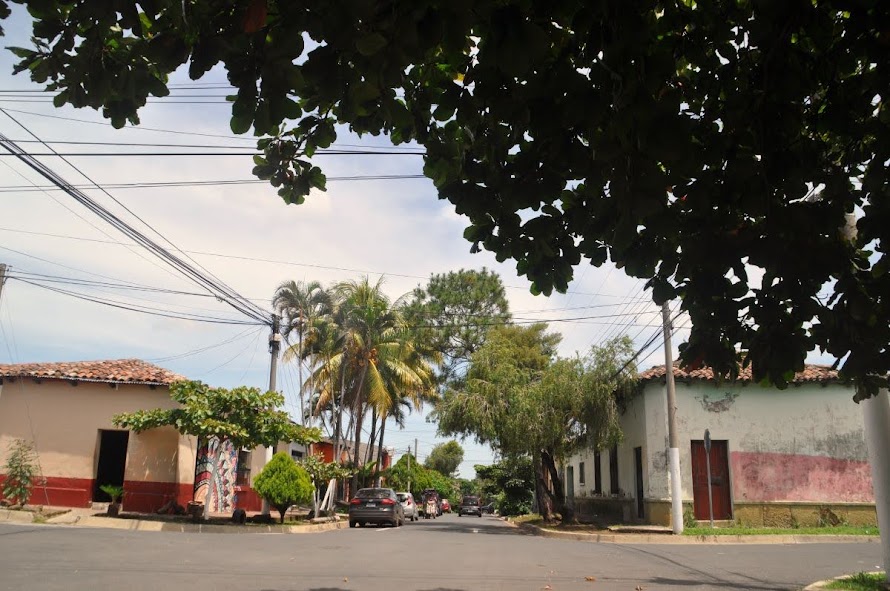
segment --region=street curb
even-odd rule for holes
[[[348,523],[344,521],[320,524],[279,526],[265,525],[246,525],[242,526],[195,523],[180,523],[132,519],[122,519],[89,516],[81,518],[75,526],[84,527],[119,529],[134,531],[153,531],[187,533],[244,534],[264,534],[268,533],[287,534],[301,534],[316,533],[341,529],[348,527]]]
[[[721,535],[677,536],[670,534],[592,534],[555,531],[526,523],[517,524],[513,525],[542,537],[601,543],[634,544],[777,544],[836,543],[880,543],[879,536],[825,535]]]
[[[33,523],[33,520],[35,513],[30,511],[19,511],[4,509],[0,510],[0,523],[25,523],[29,524]]]
[[[246,525],[242,526],[195,523],[185,523],[123,518],[103,517],[90,515],[77,517],[72,520],[70,515],[64,513],[46,521],[48,525],[116,529],[134,531],[155,531],[189,533],[252,534],[274,533],[285,534],[308,534],[347,528],[349,521],[341,521],[317,524],[280,526],[264,525]],[[25,523],[33,525],[41,525],[33,522],[34,513],[25,511],[12,511],[0,508],[0,523]]]
[[[818,591],[825,588],[829,584],[835,581],[847,579],[854,575],[843,575],[835,578],[814,582],[806,587],[801,591]],[[872,571],[866,574],[883,574],[883,571]]]

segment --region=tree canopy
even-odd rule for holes
[[[424,463],[426,467],[447,476],[453,476],[463,460],[464,455],[464,451],[461,445],[456,441],[452,440],[447,442],[435,445]]]
[[[256,388],[242,386],[231,389],[213,388],[199,381],[179,381],[170,385],[170,397],[182,406],[176,408],[143,410],[115,415],[112,420],[115,425],[138,432],[165,426],[172,426],[183,434],[206,438],[214,437],[231,442],[235,448],[273,447],[280,442],[295,442],[306,445],[317,442],[322,438],[318,428],[306,428],[293,423],[286,412],[280,409],[284,403],[284,396],[276,392],[262,392]]]
[[[632,386],[635,367],[632,362],[632,345],[628,336],[593,349],[586,358],[557,359],[552,356],[559,337],[546,332],[546,325],[537,324],[526,327],[509,326],[492,330],[484,346],[473,356],[464,389],[447,391],[435,411],[439,432],[446,435],[470,436],[481,442],[488,443],[505,457],[530,457],[537,463],[539,503],[546,496],[566,521],[572,519],[571,507],[565,505],[562,477],[557,464],[582,448],[603,448],[619,440],[618,407],[622,392],[627,392]],[[553,485],[553,491],[544,485],[545,471]],[[549,509],[545,505],[540,512],[549,518]]]
[[[55,104],[98,109],[117,127],[134,123],[149,96],[166,96],[168,74],[184,64],[193,80],[222,63],[233,86],[231,130],[261,136],[254,174],[271,182],[287,203],[300,203],[313,188],[325,189],[325,177],[311,157],[337,140],[338,123],[359,134],[387,134],[396,143],[413,141],[425,147],[425,175],[470,223],[464,234],[474,250],[489,249],[501,260],[512,259],[538,292],[564,291],[584,257],[597,266],[610,259],[632,276],[646,278],[657,302],[678,296],[694,321],[691,336],[681,353],[687,363],[706,363],[731,376],[738,372],[737,348],[743,349],[756,377],[783,386],[815,346],[843,360],[842,375],[856,378],[863,397],[886,385],[890,361],[890,251],[890,169],[890,112],[885,95],[890,84],[890,4],[876,1],[626,0],[531,2],[520,0],[432,0],[426,3],[241,1],[71,2],[67,0],[0,0],[0,18],[9,15],[9,1],[26,4],[34,19],[33,47],[12,49],[21,60],[15,68],[56,92]],[[855,211],[858,236],[850,242],[837,231]]]

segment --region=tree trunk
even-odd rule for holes
[[[544,476],[544,471],[541,460],[540,454],[535,454],[534,460],[535,486],[536,497],[538,512],[544,521],[549,521],[552,517],[552,504],[546,484],[546,480]]]
[[[379,436],[379,441],[377,451],[377,461],[375,469],[375,485],[380,487],[379,476],[383,467],[382,465],[384,436],[386,423],[386,416],[382,418]]]
[[[353,463],[356,469],[352,479],[352,489],[349,494],[354,496],[358,488],[358,462],[360,457],[359,448],[361,437],[361,429],[365,410],[361,396],[365,379],[370,361],[366,359],[362,369],[362,372],[355,389],[355,403],[354,412],[355,428],[353,458]]]
[[[378,416],[376,407],[372,407],[372,422],[370,434],[368,441],[368,449],[364,461],[364,465],[370,464],[374,457],[374,452],[373,448],[377,437],[377,426]]]
[[[562,518],[562,523],[566,524],[575,522],[574,511],[570,504],[566,501],[564,490],[563,481],[550,450],[543,450],[541,454],[543,467],[548,471],[553,488],[551,496],[554,505]]]

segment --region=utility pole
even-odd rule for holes
[[[2,297],[3,286],[5,282],[6,278],[5,276],[7,267],[4,263],[0,263],[0,297]]]
[[[282,337],[280,331],[280,317],[276,314],[272,314],[272,332],[269,339],[269,344],[271,356],[270,374],[269,381],[269,391],[277,392],[277,373],[278,359]],[[265,447],[263,466],[265,466],[273,457],[274,447]],[[262,509],[262,516],[270,516],[271,507],[268,501],[263,498]]]
[[[668,432],[669,442],[669,470],[671,497],[672,530],[675,535],[683,534],[683,518],[681,478],[678,441],[676,429],[676,402],[671,339],[671,330],[672,330],[669,305],[667,301],[662,304],[663,327],[665,355],[665,371],[667,398]]]
[[[890,395],[887,388],[881,388],[875,396],[859,402],[863,414],[864,430],[868,453],[868,458],[871,469],[876,511],[881,541],[883,562],[885,566],[890,563],[890,534],[886,530],[890,529],[890,466],[890,405]],[[853,244],[857,237],[857,230],[855,213],[847,213],[845,217],[845,223],[841,230],[844,239]]]
[[[408,479],[407,490],[410,494],[411,490],[411,447],[409,444],[408,449],[408,457],[407,461],[408,473]]]

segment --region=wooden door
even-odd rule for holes
[[[728,462],[728,448],[726,440],[711,440],[710,455],[706,454],[703,440],[693,440],[691,444],[694,506],[694,513],[696,520],[703,521],[709,520],[709,503],[708,498],[707,465],[708,455],[710,456],[711,488],[713,507],[713,519],[718,520],[725,520],[732,519],[732,508],[730,492],[730,482]]]

